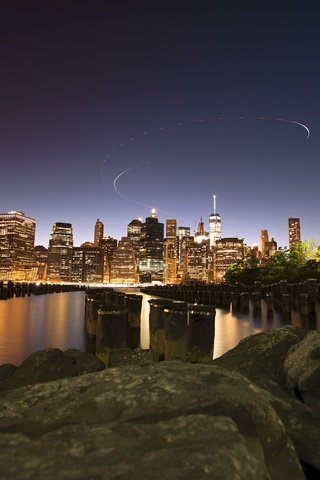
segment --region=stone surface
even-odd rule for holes
[[[15,365],[11,364],[4,364],[0,366],[0,382],[3,380],[7,379],[9,377],[14,374],[17,368]]]
[[[266,394],[241,374],[213,365],[187,364],[173,361],[150,365],[110,368],[99,372],[3,392],[0,396],[0,457],[2,473],[7,480],[40,479],[104,480],[149,479],[264,479],[305,479],[293,446],[281,420],[266,398]],[[15,458],[15,462],[7,462],[7,458]]]
[[[289,368],[292,359],[292,371],[299,372],[301,365],[306,363],[301,359],[306,357],[305,353],[307,344],[309,353],[318,351],[314,341],[320,335],[309,334],[291,326],[286,326],[281,328],[263,332],[246,338],[237,346],[211,363],[223,366],[233,371],[241,372],[253,381],[258,386],[262,388],[271,404],[283,422],[300,458],[308,465],[320,470],[320,412],[317,406],[313,409],[312,405],[307,405],[301,401],[301,395],[296,393],[294,381],[290,389],[284,390],[283,385],[289,386],[284,382],[284,364]],[[295,362],[293,355],[295,351],[299,352],[300,361]],[[316,400],[318,405],[320,400],[318,395]]]
[[[253,381],[260,383],[262,378],[275,380],[289,350],[294,345],[301,341],[307,333],[299,328],[287,325],[280,328],[267,330],[257,334],[245,338],[235,347],[213,361],[213,363],[238,372],[242,373]]]
[[[109,362],[108,368],[125,365],[138,365],[147,362],[159,362],[159,354],[153,350],[147,349],[143,350],[138,348],[137,349],[123,348],[121,349],[114,349],[110,351]]]
[[[306,403],[319,405],[320,401],[320,332],[314,331],[309,332],[301,342],[293,346],[289,351],[284,362],[282,371],[279,377],[286,389],[294,391]]]
[[[104,368],[103,363],[92,354],[84,353],[75,349],[69,349],[64,352],[59,349],[49,348],[48,349],[33,353],[18,367],[12,375],[0,382],[0,388],[3,390],[11,389],[33,384],[55,380],[62,378],[77,376],[88,372],[92,372],[100,370]]]

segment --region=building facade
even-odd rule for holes
[[[0,214],[0,280],[33,281],[36,279],[36,269],[33,256],[35,236],[36,220],[26,216],[23,212],[13,211]]]
[[[299,218],[294,218],[292,217],[288,219],[289,243],[289,249],[290,249],[294,248],[297,244],[301,242],[300,220]]]
[[[110,283],[110,279],[111,263],[114,253],[116,250],[118,244],[117,240],[109,236],[107,237],[102,237],[104,238],[100,241],[100,245],[103,251],[104,261],[104,265],[103,269],[104,273],[103,280],[104,283]]]
[[[104,260],[103,249],[94,245],[84,244],[82,246],[73,248],[72,258],[71,281],[83,283],[103,283]]]
[[[216,242],[215,248],[214,246],[212,250],[213,252],[213,280],[216,284],[224,281],[224,276],[228,268],[232,265],[240,261],[243,261],[244,255],[244,245],[243,240],[235,237],[231,237],[229,238],[223,238]]]
[[[110,277],[110,283],[139,283],[139,278],[137,264],[133,247],[131,240],[127,237],[122,237],[122,239],[120,240],[111,260]]]
[[[139,219],[133,219],[127,226],[127,237],[130,238],[136,257],[137,262],[139,266],[141,239],[142,221]]]
[[[48,265],[47,274],[48,280],[55,281],[71,281],[72,258],[73,252],[73,234],[72,225],[69,223],[58,222],[53,224],[48,250]]]
[[[178,243],[177,238],[177,223],[175,219],[166,219],[166,237],[164,241],[164,283],[171,284],[177,284],[177,265],[178,267],[177,258]]]
[[[96,220],[94,231],[94,246],[99,247],[102,239],[104,235],[104,226],[103,222],[98,219]]]
[[[269,254],[268,249],[269,240],[268,231],[263,229],[264,230],[260,230],[260,251],[261,257],[262,259],[268,257]]]
[[[141,233],[140,260],[139,258],[139,269],[141,281],[155,281],[153,280],[162,281],[163,279],[163,251],[164,229],[164,224],[159,222],[157,217],[156,210],[153,208],[151,212],[151,216],[146,218],[146,222],[142,224]]]

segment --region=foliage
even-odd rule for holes
[[[281,280],[286,280],[293,283],[303,281],[309,278],[315,278],[320,279],[320,247],[313,239],[305,242],[301,242],[292,249],[279,249],[274,256],[270,257],[265,265],[258,265],[257,262],[254,262],[252,257],[247,258],[243,261],[231,266],[226,273],[225,278],[228,283],[240,282],[247,285],[252,285],[255,281],[259,281],[265,284],[275,283]]]

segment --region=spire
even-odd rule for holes
[[[151,218],[157,218],[157,215],[155,207],[153,207],[151,211]]]

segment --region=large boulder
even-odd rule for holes
[[[245,338],[235,347],[213,361],[213,363],[238,372],[242,373],[256,383],[261,385],[265,379],[270,380],[275,380],[289,350],[293,346],[297,344],[303,339],[306,334],[304,330],[287,324],[286,326],[279,328],[267,330],[262,332]]]
[[[12,375],[14,374],[17,369],[17,368],[15,365],[7,363],[0,366],[0,382],[8,378]]]
[[[316,469],[318,474],[320,470],[320,410],[311,405],[307,405],[301,401],[301,395],[297,393],[298,378],[302,375],[303,369],[308,363],[309,367],[306,371],[309,384],[319,385],[319,374],[314,362],[320,362],[313,357],[317,357],[318,348],[316,339],[319,339],[319,334],[305,332],[298,328],[286,326],[281,328],[269,330],[246,338],[240,342],[237,346],[212,362],[213,364],[222,366],[231,370],[240,372],[252,380],[255,384],[264,389],[265,395],[283,422],[301,460],[305,466],[306,470]],[[289,371],[292,372],[290,379],[289,384]],[[312,389],[314,395],[317,388]],[[287,372],[285,378],[284,371]]]
[[[292,391],[306,403],[317,405],[319,406],[320,400],[320,332],[312,330],[308,333],[301,342],[291,347],[284,361],[282,370],[279,375],[279,380],[287,390]]]
[[[5,390],[17,388],[28,385],[50,381],[68,377],[74,377],[89,372],[94,372],[105,368],[104,364],[96,357],[93,354],[85,353],[75,349],[69,349],[64,352],[56,348],[50,348],[33,353],[17,368],[13,370],[12,374],[0,382],[0,389]]]
[[[301,480],[305,478],[293,446],[282,422],[261,390],[241,374],[212,365],[188,364],[173,361],[146,365],[111,368],[96,373],[26,387],[4,392],[0,396],[0,457],[3,478],[16,480],[39,479],[46,480],[60,478],[72,480],[93,479],[97,480],[116,479],[206,479],[281,480],[286,478]],[[14,458],[15,462],[8,462],[7,458]]]

